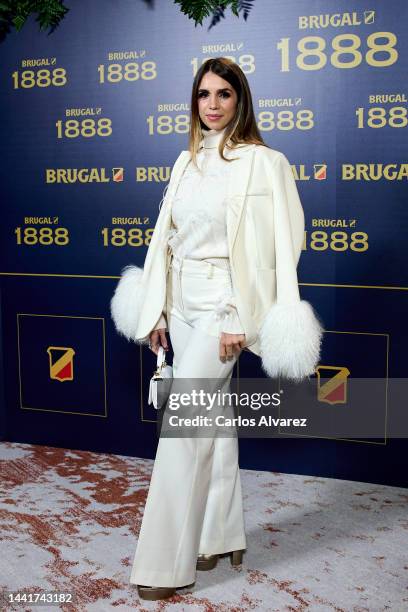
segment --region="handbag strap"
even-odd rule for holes
[[[157,369],[160,369],[165,361],[165,351],[163,347],[164,346],[159,346],[159,348],[157,356]]]

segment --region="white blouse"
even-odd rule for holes
[[[180,258],[187,257],[191,259],[198,259],[229,258],[228,250],[226,220],[226,187],[230,164],[221,159],[218,153],[218,145],[223,136],[225,129],[217,131],[213,129],[203,133],[203,137],[197,157],[198,171],[191,161],[187,164],[175,196],[172,207],[172,222],[174,227],[170,232],[168,243],[175,255]]]
[[[226,219],[226,189],[230,164],[221,158],[218,152],[218,147],[226,128],[220,130],[204,130],[197,155],[198,170],[190,159],[180,180],[172,205],[171,228],[168,235],[168,243],[173,255],[181,259],[186,258],[210,261],[216,265],[222,265],[229,256]],[[245,332],[238,315],[233,294],[229,291],[215,308],[214,315],[220,322],[220,331],[237,334]],[[167,328],[165,317],[163,313],[154,329]],[[225,260],[220,262],[219,258]]]

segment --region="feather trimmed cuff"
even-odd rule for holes
[[[148,344],[149,340],[148,337],[140,339],[136,338],[137,328],[141,310],[143,294],[143,286],[142,282],[143,272],[143,268],[133,265],[129,265],[122,268],[121,277],[117,285],[113,296],[110,302],[110,310],[117,332],[124,336],[129,340],[133,341],[140,344]]]
[[[323,329],[321,322],[310,303],[305,300],[300,300],[293,303],[274,304],[267,313],[261,325],[259,332],[260,355],[262,367],[267,375],[274,378],[279,376],[299,382],[308,376],[313,374],[319,361]]]

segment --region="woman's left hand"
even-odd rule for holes
[[[224,332],[221,332],[220,343],[220,351],[219,355],[221,359],[225,358],[229,359],[233,358],[234,354],[237,353],[237,357],[245,345],[245,334],[232,334]]]

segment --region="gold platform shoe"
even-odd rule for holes
[[[197,563],[196,568],[201,571],[207,571],[215,568],[217,564],[220,554],[206,555],[208,554],[199,554],[197,559]],[[231,565],[236,566],[242,564],[243,550],[235,550],[237,551],[232,551],[226,554],[230,555]]]

